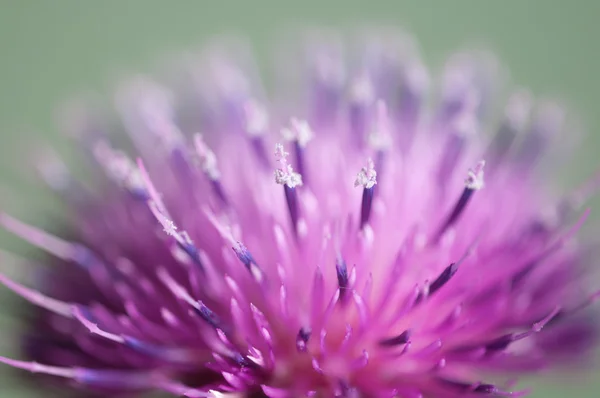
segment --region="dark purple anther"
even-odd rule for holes
[[[250,253],[246,247],[240,242],[239,243],[238,241],[236,245],[232,247],[238,258],[249,270],[254,261]]]
[[[263,137],[268,132],[269,118],[267,111],[262,104],[253,99],[249,99],[244,105],[245,121],[246,122],[245,131],[249,138],[255,154],[261,165],[268,169],[270,166],[269,158],[266,151]]]
[[[491,384],[478,384],[472,388],[472,391],[476,393],[489,394],[494,394],[498,392],[498,388],[495,386]]]
[[[458,269],[458,263],[453,263],[444,269],[444,270],[429,286],[429,290],[428,294],[431,296],[438,290],[444,286],[454,275]]]
[[[258,368],[257,364],[254,362],[250,360],[245,356],[238,352],[236,352],[232,354],[231,358],[235,364],[241,368]]]
[[[478,383],[467,383],[462,381],[458,381],[438,378],[440,383],[459,392],[464,393],[495,394],[499,393],[498,388],[494,385],[490,384]]]
[[[213,151],[206,144],[200,134],[196,134],[194,137],[194,144],[201,163],[201,168],[211,184],[213,192],[221,202],[222,204],[227,205],[228,203],[227,197],[224,191],[220,180],[221,176],[217,163],[217,158]]]
[[[336,261],[336,269],[338,284],[340,295],[340,300],[343,301],[346,296],[347,290],[349,287],[349,276],[347,266],[344,260],[339,256]]]
[[[468,203],[475,190],[466,186],[459,199],[450,214],[447,218],[443,225],[440,229],[437,235],[438,240],[444,232],[457,221]]]
[[[506,349],[511,342],[515,341],[516,335],[513,333],[509,333],[493,340],[485,345],[486,352],[491,352],[500,351]]]
[[[255,281],[261,284],[266,282],[264,276],[265,276],[262,270],[256,262],[246,247],[240,242],[236,242],[236,244],[232,248],[236,254],[238,258],[244,265],[251,275]]]
[[[314,134],[308,122],[300,119],[292,118],[290,122],[289,128],[282,129],[282,134],[284,138],[292,143],[294,151],[296,174],[297,174],[303,177],[304,182],[306,182],[305,164],[304,153],[308,144],[313,138]]]
[[[173,349],[159,346],[155,344],[143,341],[139,339],[128,336],[123,336],[123,344],[128,347],[139,353],[158,360],[173,362],[184,362],[189,361],[190,358],[186,352],[178,348]]]
[[[363,187],[362,201],[361,204],[360,226],[361,230],[368,223],[371,212],[375,186],[377,182],[376,178],[377,176],[372,159],[369,159],[366,167],[363,167],[357,175],[354,185]]]
[[[452,174],[460,158],[468,144],[470,138],[476,134],[476,120],[474,115],[466,112],[457,116],[451,123],[450,131],[448,131],[447,139],[439,166],[438,173],[438,178],[443,188],[446,182]]]
[[[213,191],[221,203],[226,206],[228,205],[228,201],[223,189],[223,187],[220,181],[221,180],[211,180],[211,183]]]
[[[287,160],[289,153],[286,152],[281,144],[276,144],[275,154],[280,167],[275,170],[275,179],[276,183],[283,185],[290,218],[294,233],[298,233],[299,211],[299,205],[296,187],[302,185],[302,175],[294,171],[292,167]],[[292,135],[297,133],[304,132],[300,135],[310,134],[310,130],[308,130],[308,126],[299,121],[293,121],[295,132],[284,128],[283,135]]]
[[[96,323],[95,317],[93,315],[89,308],[89,307],[82,305],[77,305],[75,310],[77,314],[78,314],[84,319],[92,323]]]
[[[194,244],[187,240],[183,241],[177,240],[177,245],[192,259],[193,263],[197,265],[202,272],[204,272],[204,266],[201,260],[199,252],[197,248]]]
[[[307,349],[307,344],[309,340],[312,333],[311,329],[303,327],[299,330],[296,340],[296,346],[298,351],[301,352],[305,352]]]
[[[375,187],[374,186],[370,188],[364,188],[363,190],[361,208],[361,213],[360,228],[362,229],[368,222],[370,217]]]
[[[299,218],[299,210],[297,192],[295,187],[290,187],[286,185],[284,188],[286,200],[290,217],[291,222],[295,233],[297,231],[298,224]]]
[[[468,176],[465,182],[465,187],[458,201],[455,205],[450,214],[446,219],[446,220],[436,234],[434,241],[437,243],[442,236],[460,217],[467,205],[474,192],[482,188],[483,188],[483,170],[485,163],[484,161],[480,161],[474,169],[469,171]]]
[[[195,311],[203,320],[216,329],[221,328],[220,321],[217,315],[201,301],[197,300],[198,306],[194,306]]]
[[[75,244],[72,257],[73,261],[77,264],[88,270],[95,266],[103,265],[100,259],[89,249],[79,244]]]
[[[500,126],[488,148],[486,156],[492,167],[496,167],[506,156],[513,144],[518,133],[505,121]]]
[[[539,263],[538,259],[528,262],[524,267],[514,274],[510,281],[510,285],[512,290],[518,288],[525,279],[536,267]]]
[[[247,248],[240,242],[236,242],[236,243],[232,248],[236,254],[238,258],[244,265],[251,274],[254,279],[258,282],[263,282],[263,275],[262,271],[256,262]]]
[[[306,178],[304,160],[304,156],[303,152],[304,150],[303,146],[299,141],[295,141],[294,144],[294,149],[295,161],[296,169],[297,173],[303,176],[303,182],[306,183]]]
[[[409,329],[396,336],[389,338],[383,339],[379,341],[379,345],[385,347],[391,347],[401,345],[408,343],[409,340],[411,336],[411,330]]]
[[[525,169],[529,169],[546,150],[552,140],[562,128],[564,123],[564,112],[558,105],[551,103],[544,103],[540,108],[531,123],[531,127],[525,136],[516,155],[517,160]]]
[[[512,95],[505,109],[504,117],[494,138],[487,149],[486,158],[491,164],[493,168],[497,167],[505,158],[509,151],[512,147],[517,136],[522,133],[528,120],[529,115],[532,105],[532,101],[530,93],[524,92],[518,92]]]
[[[118,391],[123,390],[127,391],[136,390],[147,390],[153,381],[149,372],[140,371],[133,373],[128,371],[110,370],[80,369],[82,370],[76,371],[75,380],[83,385],[92,386],[99,388]]]

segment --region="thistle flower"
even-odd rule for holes
[[[497,94],[493,62],[487,54],[465,52],[452,57],[435,85],[408,39],[371,41],[348,68],[337,45],[324,41],[311,48],[302,71],[306,82],[293,93],[306,104],[289,106],[283,99],[267,103],[256,80],[246,75],[236,57],[210,51],[203,66],[193,68],[179,97],[147,78],[134,79],[117,93],[117,106],[134,147],[128,154],[119,150],[107,127],[85,113],[69,116],[94,176],[93,182],[76,180],[56,158],[41,165],[42,176],[68,203],[74,240],[59,238],[2,213],[0,223],[10,231],[49,253],[58,264],[45,272],[39,286],[28,287],[1,275],[0,282],[38,308],[23,342],[25,359],[0,358],[6,365],[58,378],[84,390],[85,396],[160,391],[190,397],[235,395],[279,397],[443,397],[520,395],[512,390],[512,378],[583,361],[593,343],[595,328],[586,310],[597,295],[585,291],[585,247],[574,238],[588,213],[576,211],[595,188],[595,181],[566,196],[551,196],[535,171],[539,160],[563,125],[562,108],[549,101],[535,101],[526,90],[514,90],[496,124],[489,120]],[[494,132],[490,141],[482,131]]]

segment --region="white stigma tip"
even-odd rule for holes
[[[292,118],[290,122],[290,127],[282,129],[281,133],[283,137],[286,141],[293,141],[297,142],[300,147],[304,148],[313,138],[314,134],[307,121],[294,118]]]
[[[366,167],[362,167],[356,177],[354,185],[355,187],[362,186],[366,189],[370,189],[377,183],[376,179],[377,173],[374,168],[374,164],[372,159],[368,159]]]
[[[466,188],[473,190],[481,190],[484,186],[484,172],[483,170],[485,165],[485,161],[481,160],[477,164],[474,169],[469,169],[467,177],[465,183]]]
[[[165,219],[163,223],[163,230],[170,236],[175,236],[177,228],[172,220]]]
[[[201,167],[203,171],[211,180],[215,181],[220,178],[220,173],[217,166],[217,160],[216,156],[213,151],[211,151],[204,141],[201,134],[197,133],[194,137],[194,141],[195,147],[201,163]]]
[[[302,178],[300,174],[295,172],[292,167],[287,161],[287,156],[289,156],[289,153],[285,151],[283,145],[278,143],[275,147],[275,154],[276,158],[280,165],[274,172],[276,184],[285,185],[291,188],[302,185]]]

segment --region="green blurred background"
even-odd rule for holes
[[[451,52],[467,44],[482,43],[498,53],[510,70],[513,82],[531,87],[535,93],[559,95],[579,113],[586,134],[577,164],[567,175],[583,175],[599,163],[596,154],[600,146],[598,99],[600,91],[600,2],[593,0],[514,0],[510,1],[458,0],[371,1],[343,0],[320,1],[314,0],[289,1],[277,0],[232,1],[150,0],[0,0],[0,199],[0,206],[11,206],[12,212],[29,220],[41,217],[56,204],[23,181],[23,173],[15,170],[14,165],[22,163],[27,146],[39,139],[60,146],[64,145],[54,125],[54,111],[67,97],[85,90],[112,87],[115,77],[126,71],[150,71],[163,54],[199,46],[206,39],[222,33],[234,33],[249,37],[263,58],[275,41],[273,37],[291,26],[295,28],[303,25],[350,28],[358,26],[383,24],[402,27],[416,35],[428,62],[436,66]],[[595,381],[595,372],[572,383],[545,380],[536,392],[535,397],[596,397],[600,381]],[[42,397],[44,393],[26,392],[0,368],[0,397]],[[5,291],[0,296],[5,307],[0,310],[0,347],[1,353],[11,353],[9,341],[12,322],[6,314]],[[0,246],[12,248],[16,242],[3,234],[0,238]],[[2,270],[9,266],[2,260]]]

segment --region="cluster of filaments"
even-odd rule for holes
[[[169,162],[184,157],[187,166],[205,180],[202,205],[186,216],[208,223],[200,228],[218,232],[217,247],[203,247],[194,243],[194,236],[178,227],[168,205],[181,192],[158,191],[143,160],[133,161],[104,142],[95,142],[92,152],[109,177],[147,207],[166,235],[165,241],[172,253],[172,263],[151,269],[162,289],[190,311],[180,320],[166,303],[156,303],[163,321],[159,329],[179,334],[181,329],[194,332],[202,341],[195,346],[178,345],[166,334],[163,341],[129,335],[126,328],[109,330],[89,306],[56,300],[2,276],[0,282],[30,302],[81,325],[94,336],[125,347],[150,360],[151,365],[134,370],[73,368],[46,365],[0,357],[1,361],[18,368],[70,379],[88,386],[118,390],[158,389],[189,397],[217,396],[221,393],[262,390],[269,397],[314,396],[400,396],[480,394],[512,394],[476,379],[478,371],[464,366],[475,358],[489,357],[536,333],[565,309],[556,306],[519,332],[471,333],[471,341],[457,340],[456,330],[469,326],[471,320],[460,315],[464,297],[457,293],[432,304],[476,248],[476,239],[461,247],[461,256],[452,248],[453,230],[484,183],[484,161],[479,161],[460,172],[465,183],[451,204],[425,237],[420,233],[399,235],[400,241],[383,248],[395,250],[381,257],[389,263],[382,265],[369,264],[377,239],[394,240],[372,226],[383,174],[394,174],[390,161],[408,156],[422,116],[420,110],[425,95],[424,71],[412,63],[403,77],[406,95],[391,117],[386,101],[375,97],[375,88],[368,75],[360,75],[350,89],[349,124],[332,128],[343,130],[325,138],[325,145],[343,140],[344,157],[361,166],[340,176],[331,190],[349,186],[361,191],[349,214],[350,218],[314,220],[311,210],[318,206],[318,174],[307,172],[310,149],[319,147],[320,127],[329,125],[322,113],[330,104],[318,103],[313,116],[315,129],[305,120],[293,118],[277,138],[271,142],[267,109],[250,96],[240,103],[246,143],[236,148],[237,136],[221,150],[212,150],[199,133],[193,137],[193,151],[189,151],[165,100],[152,100],[153,92],[147,92],[127,122],[133,131],[143,130],[158,138]],[[441,150],[434,163],[423,162],[423,167],[439,167],[438,177],[450,181],[473,137],[481,100],[475,91],[449,92],[440,107],[441,118],[427,125],[449,131],[444,140],[434,135],[424,141]],[[244,176],[263,173],[273,187],[279,184],[286,211],[267,209],[255,216],[257,225],[272,216],[272,237],[254,236],[276,253],[276,263],[259,263],[243,241],[254,233],[253,226],[240,220],[245,200],[228,192],[228,188],[247,183]],[[65,261],[74,262],[99,275],[104,260],[81,244],[64,241],[2,214],[0,219],[4,227]],[[527,118],[528,97],[518,94],[511,99],[501,128],[486,154],[498,165]],[[418,255],[438,250],[456,256],[424,279],[399,278],[403,271],[418,266]],[[177,375],[196,366],[220,373],[222,380],[207,386],[195,387],[182,384]],[[239,170],[239,181],[228,181],[220,166],[239,157],[253,157],[251,170]],[[315,84],[321,102],[334,87],[338,78],[332,71]],[[546,143],[547,131],[533,131],[523,162]],[[173,275],[171,267],[180,267],[203,287],[199,293]],[[165,160],[146,151],[145,161],[155,168]],[[143,149],[149,149],[139,134],[132,132],[133,141]],[[393,206],[394,194],[381,197],[381,206]],[[235,153],[239,148],[250,148],[252,153]],[[441,181],[436,186],[455,192]],[[326,158],[317,167],[329,167]],[[93,274],[99,284],[107,283]],[[567,238],[561,237],[554,249]],[[140,322],[139,315],[129,322]]]

